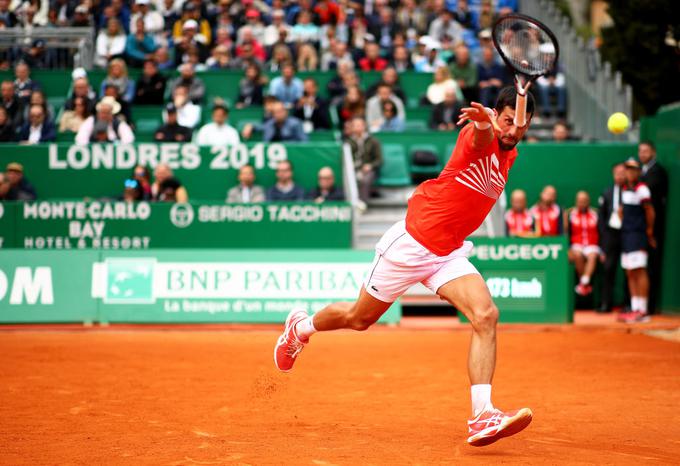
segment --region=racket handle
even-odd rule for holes
[[[516,98],[516,103],[514,121],[515,126],[520,127],[524,127],[526,124],[526,102],[527,98],[526,94],[523,95],[518,92]]]

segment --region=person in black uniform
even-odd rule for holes
[[[601,305],[597,312],[610,312],[613,306],[614,287],[621,254],[621,219],[619,215],[619,208],[621,204],[621,194],[626,182],[624,165],[620,163],[614,166],[612,170],[614,184],[605,189],[599,198],[598,226],[600,247],[604,256],[603,267],[603,275],[601,283]],[[629,306],[629,296],[627,284],[624,277],[624,308]]]
[[[174,103],[170,103],[166,105],[167,123],[157,129],[154,135],[154,140],[158,142],[191,142],[192,134],[192,129],[179,125],[177,118],[177,109]]]
[[[657,307],[660,296],[661,270],[665,235],[666,207],[668,192],[668,175],[666,169],[657,162],[655,145],[649,141],[642,141],[638,147],[638,156],[642,166],[641,181],[645,183],[651,192],[653,208],[655,212],[654,233],[657,244],[657,248],[648,248],[649,261],[648,266],[650,285],[648,312],[652,315]]]

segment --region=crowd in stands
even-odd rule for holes
[[[258,130],[265,141],[304,141],[312,131],[333,128],[331,114],[337,115],[339,129],[347,134],[346,122],[357,116],[365,118],[370,132],[404,130],[408,98],[431,108],[430,129],[446,131],[452,129],[462,106],[473,99],[492,107],[499,89],[512,82],[493,47],[490,29],[496,18],[517,10],[517,0],[377,0],[368,2],[317,0],[286,1],[282,0],[105,0],[95,3],[77,0],[0,0],[0,27],[91,27],[96,33],[94,64],[108,72],[99,89],[92,88],[86,70],[74,70],[71,92],[62,110],[49,108],[39,83],[30,78],[31,69],[50,68],[57,62],[50,57],[59,52],[38,39],[25,47],[15,47],[0,51],[0,69],[14,69],[15,80],[2,82],[2,102],[7,114],[0,114],[0,142],[36,143],[53,141],[57,132],[73,132],[76,143],[99,141],[132,142],[136,134],[131,116],[136,106],[165,106],[163,127],[155,133],[156,140],[207,142],[199,135],[217,135],[212,144],[229,143],[237,139],[228,122],[228,102],[238,107],[263,107],[262,123],[241,128],[240,138],[247,140]],[[567,110],[564,77],[559,69],[536,84],[543,114],[563,116]],[[213,102],[200,75],[209,70],[232,70],[244,74],[237,89],[218,89],[219,101]],[[419,95],[408,95],[400,84],[399,73],[410,70],[432,74],[432,84]],[[298,71],[326,71],[335,75],[320,97],[316,81],[299,79]],[[200,126],[204,104],[217,116],[204,132]],[[366,71],[382,72],[379,82],[364,82],[359,76]],[[129,76],[129,69],[142,69],[136,81]],[[279,75],[268,81],[266,75],[272,72]],[[40,105],[43,115],[30,110]]]

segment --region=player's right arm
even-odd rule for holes
[[[474,121],[474,132],[472,142],[473,149],[480,149],[487,146],[492,143],[495,137],[494,128],[497,124],[495,121],[495,111],[488,109],[476,102],[472,102],[470,107],[462,108],[457,124],[460,126],[464,124],[469,120]]]

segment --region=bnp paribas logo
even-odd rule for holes
[[[182,203],[175,203],[170,210],[169,214],[171,223],[178,228],[185,228],[189,226],[193,222],[194,218],[194,212],[193,208],[190,204]]]
[[[105,289],[102,297],[105,304],[147,304],[155,302],[153,287],[154,272],[156,260],[152,258],[130,258],[122,259],[110,258],[105,260],[104,275],[100,280],[104,277]]]

